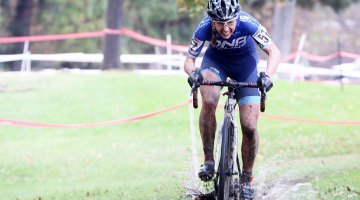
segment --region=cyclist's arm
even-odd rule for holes
[[[187,55],[184,64],[184,69],[187,74],[190,74],[191,71],[195,70],[195,62],[196,58],[200,55],[202,49],[205,43],[205,41],[197,38],[196,35],[196,34],[200,32],[198,30],[193,37],[189,46],[188,54]]]
[[[210,18],[211,17],[206,16],[200,23],[198,27],[196,29],[190,43],[187,56],[186,57],[184,64],[184,69],[187,74],[190,74],[190,72],[196,69],[195,62],[196,58],[200,55],[201,51],[204,46],[205,42],[211,40],[212,34],[212,22]]]
[[[258,24],[254,23],[249,25],[249,30],[253,32],[252,36],[253,38],[263,51],[268,55],[266,72],[265,72],[268,76],[272,77],[275,73],[279,64],[281,59],[281,55],[280,51],[276,45],[274,43],[272,39],[268,33],[265,27],[258,23]],[[255,32],[253,31],[256,30]]]
[[[262,50],[267,54],[268,54],[267,64],[266,73],[268,76],[272,77],[275,73],[279,64],[281,59],[281,55],[280,51],[277,46],[273,43],[267,47]]]
[[[189,56],[186,56],[184,64],[184,69],[187,74],[190,74],[191,71],[195,70],[195,62],[196,58],[192,57],[188,55]]]

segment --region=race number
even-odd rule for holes
[[[257,32],[253,35],[253,37],[255,40],[259,45],[259,46],[263,49],[269,46],[272,42],[272,40],[270,36],[265,28],[266,27],[264,27],[260,25]]]
[[[195,37],[193,37],[190,44],[189,49],[189,53],[194,56],[198,56],[200,54],[202,47],[204,43],[205,42],[198,39]]]

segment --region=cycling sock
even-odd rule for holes
[[[209,165],[214,165],[215,164],[213,160],[207,160],[203,163]]]
[[[207,156],[209,155],[204,154],[204,156],[205,160],[204,158],[205,162],[209,162],[207,161],[211,162],[215,162],[214,161],[213,155]]]
[[[243,170],[241,176],[241,180],[240,180],[242,184],[248,184],[252,182],[253,180],[252,171],[248,172],[248,171]]]

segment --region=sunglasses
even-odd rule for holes
[[[224,22],[220,21],[213,20],[216,26],[223,28],[223,27],[228,26],[226,27],[233,26],[234,26],[236,22],[236,18],[229,20]]]

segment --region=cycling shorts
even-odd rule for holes
[[[258,60],[256,53],[252,53],[239,55],[224,55],[217,53],[213,51],[206,51],[201,64],[200,71],[208,71],[208,70],[217,75],[220,80],[225,81],[228,77],[239,82],[257,82],[258,78],[257,64]],[[257,88],[240,88],[235,92],[238,104],[241,105],[252,103],[260,103],[260,97],[259,92]]]

